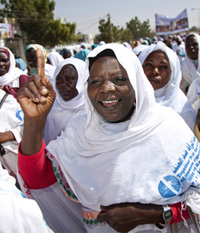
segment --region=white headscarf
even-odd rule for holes
[[[118,123],[108,123],[99,116],[93,107],[86,93],[86,110],[87,116],[81,116],[71,121],[66,129],[57,140],[50,142],[47,148],[55,158],[60,166],[62,172],[79,201],[85,206],[94,210],[100,210],[100,205],[110,205],[115,203],[128,202],[153,203],[157,204],[172,203],[178,202],[184,199],[183,193],[188,189],[192,181],[194,186],[199,184],[199,173],[193,168],[199,164],[194,165],[192,160],[199,155],[199,143],[182,119],[175,111],[157,104],[154,97],[154,90],[144,74],[141,64],[136,56],[122,45],[116,44],[107,44],[98,47],[91,52],[87,59],[87,64],[90,57],[94,57],[104,50],[109,49],[114,52],[119,62],[126,70],[131,83],[135,91],[136,103],[134,113],[129,121]]]
[[[140,44],[131,50],[138,56],[145,48],[149,47],[149,45]]]
[[[191,33],[186,37],[186,41],[189,36],[194,35],[197,39],[199,48],[198,55],[198,68],[196,69],[192,61],[188,56],[186,51],[186,56],[182,64],[181,65],[182,74],[184,79],[190,84],[192,83],[192,81],[198,78],[200,78],[200,37],[199,35],[194,33]]]
[[[142,65],[144,62],[149,54],[157,50],[162,50],[167,56],[169,60],[171,72],[170,78],[168,82],[164,87],[154,91],[155,93],[156,102],[164,106],[168,106],[174,109],[177,113],[181,115],[190,128],[194,131],[194,128],[196,120],[196,115],[187,98],[180,88],[180,84],[182,76],[180,67],[180,63],[178,57],[175,52],[165,45],[163,42],[160,41],[156,44],[151,44],[153,45],[147,47],[142,51],[138,57]]]
[[[55,51],[51,51],[51,52],[47,54],[47,57],[51,63],[51,65],[56,66],[62,61],[65,59],[59,54],[59,53]]]
[[[51,110],[48,115],[47,120],[45,127],[44,135],[45,143],[48,144],[50,140],[56,139],[60,134],[62,129],[63,130],[64,130],[69,120],[76,117],[80,114],[81,114],[85,113],[84,98],[84,86],[89,74],[88,71],[87,67],[85,62],[79,59],[71,57],[71,58],[64,59],[62,62],[57,65],[54,75],[53,81],[52,81],[54,89],[56,92],[56,98],[53,106]],[[78,90],[78,95],[72,99],[68,101],[64,101],[60,95],[60,94],[56,87],[56,78],[59,73],[63,67],[64,66],[66,65],[69,64],[73,65],[76,69],[78,74],[78,78],[76,86],[77,92]]]
[[[10,67],[7,73],[1,76],[0,77],[0,86],[7,85],[8,85],[12,87],[19,87],[19,79],[20,75],[24,75],[23,71],[16,67],[16,64],[14,56],[12,52],[6,47],[4,47],[0,46],[0,49],[7,50],[9,54]]]

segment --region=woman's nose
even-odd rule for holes
[[[155,73],[159,73],[159,71],[158,67],[153,67],[152,72]]]
[[[117,90],[115,88],[115,84],[114,83],[110,81],[106,81],[105,83],[104,81],[104,85],[103,83],[101,90],[102,88],[102,91],[107,93],[113,91]]]

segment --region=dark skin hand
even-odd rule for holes
[[[128,232],[133,229],[139,225],[148,224],[155,224],[163,222],[162,213],[162,206],[149,204],[131,203],[122,203],[118,204],[114,204],[109,206],[101,206],[101,211],[96,219],[100,222],[107,222],[112,228],[118,232],[124,232],[122,233]]]
[[[12,132],[10,131],[6,131],[8,132],[0,133],[0,143],[5,143],[3,142],[11,141],[15,140],[15,138]]]
[[[56,95],[52,85],[44,74],[44,64],[45,66],[44,58],[41,51],[37,50],[36,52],[37,56],[37,74],[32,76],[28,82],[22,87],[20,89],[17,94],[18,102],[19,102],[24,113],[24,127],[22,140],[20,148],[21,152],[26,155],[30,155],[34,154],[40,150],[42,144],[43,136],[43,132],[47,116],[53,104]]]

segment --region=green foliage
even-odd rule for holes
[[[148,37],[152,36],[152,33],[150,27],[149,20],[143,21],[145,22],[140,22],[136,16],[135,19],[131,19],[130,22],[126,23],[126,29],[122,28],[124,27],[115,26],[112,24],[111,23],[112,32],[111,30],[109,24],[110,26],[109,17],[107,21],[103,19],[102,18],[99,22],[99,29],[100,33],[97,37],[98,41],[102,40],[106,42],[111,42],[111,37],[113,42],[122,41],[126,41],[130,42],[134,40],[136,40],[142,37]],[[112,38],[111,36],[112,34]]]
[[[0,4],[4,5],[4,9],[0,10],[0,16],[2,17],[15,18],[19,25],[21,30],[26,34],[26,44],[33,43],[37,43],[41,44],[45,46],[54,46],[60,43],[68,43],[75,39],[76,39],[74,34],[76,28],[76,24],[69,24],[71,23],[64,24],[59,20],[54,20],[54,16],[53,12],[55,7],[55,1],[53,0],[0,0]]]
[[[106,20],[102,19],[99,21],[99,26],[98,28],[101,33],[98,37],[99,42],[100,41],[102,40],[106,42],[107,43],[111,42],[111,34],[109,25],[109,21],[104,21]]]
[[[136,18],[129,20],[131,21],[126,24],[127,28],[127,30],[129,30],[130,31],[132,35],[132,39],[134,40],[138,40],[139,38],[146,37],[150,37],[148,36],[152,33],[151,32],[149,21],[148,18],[146,21],[142,22],[139,21],[137,17],[134,17]]]

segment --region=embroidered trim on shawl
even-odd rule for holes
[[[54,173],[59,184],[63,190],[65,195],[69,198],[67,199],[77,202],[79,202],[77,198],[71,189],[62,172],[60,167],[58,163],[52,154],[46,149],[45,152],[46,155],[50,160],[51,161]],[[107,224],[105,223],[98,222],[97,217],[99,213],[99,211],[94,211],[90,212],[82,210],[82,215],[84,223],[85,223],[88,225],[92,225]]]
[[[82,213],[82,215],[84,223],[87,223],[85,224],[93,226],[98,224],[99,225],[106,224],[106,222],[100,223],[102,222],[98,222],[97,217],[99,213],[99,211],[87,212],[83,210]]]
[[[45,153],[46,155],[50,160],[51,161],[54,173],[59,184],[62,188],[62,189],[64,192],[64,193],[68,198],[68,199],[72,200],[76,202],[79,202],[76,196],[71,189],[68,183],[63,175],[63,174],[60,167],[58,163],[52,154],[47,150],[45,150]]]

